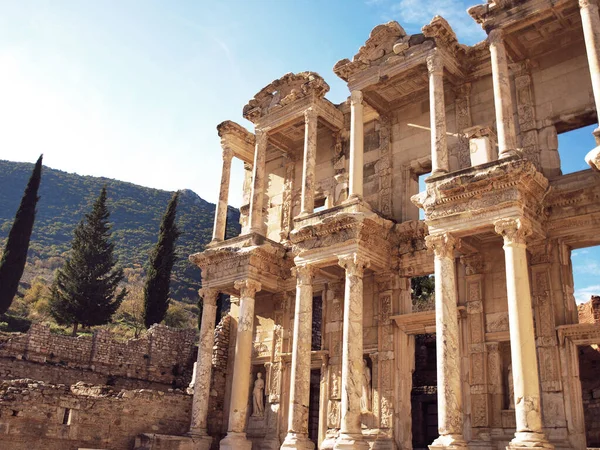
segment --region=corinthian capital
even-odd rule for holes
[[[357,90],[353,90],[355,91],[352,91],[350,96],[351,104],[354,105],[358,105],[362,104],[363,100],[363,95],[362,91]]]
[[[433,53],[427,57],[426,61],[428,70],[430,74],[442,74],[444,66],[441,58],[439,54]]]
[[[208,305],[216,305],[216,302],[219,294],[219,290],[211,288],[205,287],[204,287],[198,290],[199,295],[203,300],[203,304]]]
[[[304,112],[305,124],[308,125],[308,124],[313,122],[317,120],[318,114],[316,110],[317,109],[311,108],[306,109]]]
[[[268,140],[268,132],[262,129],[255,129],[255,136],[256,144],[257,148],[266,148]]]
[[[504,239],[504,244],[525,244],[527,236],[531,235],[531,226],[527,220],[520,218],[503,218],[505,219],[500,219],[494,222],[495,232],[501,235]]]
[[[596,1],[592,0],[579,0],[579,7],[582,8],[586,8],[595,5],[597,5]]]
[[[456,245],[456,240],[451,234],[447,233],[437,233],[439,234],[429,235],[425,237],[427,247],[433,250],[436,257],[454,258],[454,249]]]
[[[292,268],[292,274],[296,279],[298,285],[311,285],[315,274],[315,268],[308,264],[302,264]]]
[[[234,282],[234,287],[240,291],[240,297],[254,297],[256,293],[260,291],[262,287],[261,284],[257,281],[249,279],[239,280]]]
[[[370,261],[369,261],[355,253],[338,257],[338,264],[346,270],[346,274],[350,276],[354,276],[363,277],[364,273],[364,269],[368,268],[370,265]]]
[[[222,156],[224,161],[230,162],[232,159],[234,155],[234,153],[232,149],[228,146],[222,146]]]
[[[504,45],[504,31],[499,28],[491,30],[488,34],[488,42],[491,44],[495,45],[500,44]]]

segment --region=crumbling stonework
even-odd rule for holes
[[[588,302],[578,305],[578,311],[579,323],[600,323],[600,296],[592,296]]]
[[[110,387],[78,383],[72,386],[54,385],[27,379],[0,382],[0,448],[14,450],[76,450],[80,448],[92,448],[118,450],[129,450],[133,448],[136,434],[147,431],[168,434],[182,434],[188,430],[191,411],[191,397],[182,393],[141,390],[114,390]]]
[[[91,337],[70,337],[51,333],[49,327],[34,323],[26,334],[15,334],[5,341],[0,343],[0,380],[13,379],[27,377],[51,383],[73,384],[83,380],[94,383],[114,385],[118,387],[166,389],[187,386],[191,377],[194,353],[195,330],[174,330],[162,325],[154,325],[144,337],[123,342],[116,341],[107,330],[100,329]]]

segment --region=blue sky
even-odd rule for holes
[[[0,0],[0,159],[32,162],[44,152],[44,163],[50,167],[86,175],[104,176],[169,190],[190,188],[209,201],[216,202],[221,168],[221,151],[215,125],[228,118],[253,129],[241,116],[242,108],[251,97],[268,83],[286,73],[307,70],[319,72],[332,87],[327,97],[335,103],[344,101],[348,95],[347,86],[332,73],[332,67],[339,59],[353,57],[375,25],[395,19],[410,33],[415,33],[436,14],[444,16],[453,26],[461,42],[472,45],[486,36],[466,12],[467,7],[478,2],[453,0],[247,0],[199,1],[113,0],[91,1],[69,0],[31,1]],[[241,205],[241,162],[235,162],[229,203]],[[581,166],[582,157],[573,158]]]

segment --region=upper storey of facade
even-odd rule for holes
[[[254,133],[229,120],[218,126],[224,153],[223,177],[212,248],[223,246],[231,157],[236,156],[245,162],[244,204],[241,209],[242,234],[289,246],[301,229],[340,213],[373,214],[393,228],[419,221],[419,207],[424,210],[429,232],[446,228],[439,218],[454,215],[459,223],[475,209],[495,208],[494,200],[473,202],[492,186],[521,186],[514,192],[505,192],[504,198],[520,199],[514,213],[532,220],[540,237],[545,235],[548,221],[567,219],[564,210],[553,206],[564,204],[571,192],[595,192],[597,181],[592,171],[562,177],[557,135],[598,121],[596,105],[600,102],[600,20],[595,0],[490,0],[487,4],[471,7],[468,12],[484,29],[489,37],[475,46],[461,45],[446,20],[438,16],[422,28],[422,33],[410,35],[396,21],[377,26],[352,59],[342,59],[334,65],[334,73],[347,82],[350,93],[348,100],[336,106],[325,98],[330,86],[316,72],[289,73],[267,85],[244,107],[243,116],[254,124]],[[419,177],[429,175],[426,191],[419,194]],[[596,155],[592,154],[590,165],[598,164]],[[448,206],[464,202],[458,209]]]

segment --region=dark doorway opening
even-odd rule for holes
[[[436,341],[435,334],[415,335],[415,370],[413,374],[413,386],[411,394],[412,416],[412,427],[413,449],[426,449],[438,436],[437,390],[436,351]]]
[[[582,392],[587,448],[600,448],[600,379],[597,374],[600,373],[600,348],[596,345],[578,346],[579,360],[579,369]]]
[[[309,413],[308,424],[308,429],[309,439],[314,443],[316,448],[318,448],[319,426],[320,395],[320,369],[311,370],[310,383]]]

